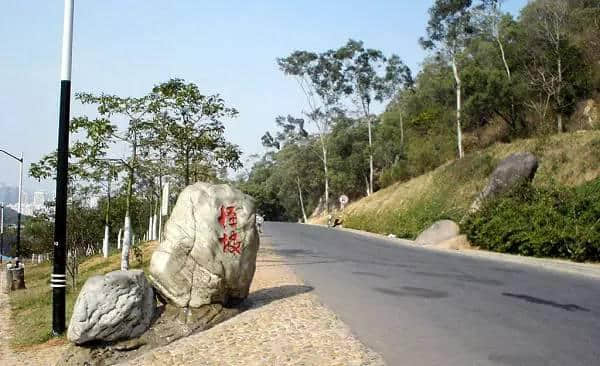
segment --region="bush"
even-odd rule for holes
[[[553,257],[570,259],[578,261],[600,261],[600,178],[575,188],[559,187],[536,188],[526,184],[505,195],[485,203],[481,210],[467,217],[462,227],[471,242],[486,250],[540,257]]]
[[[350,228],[372,232],[386,234],[392,233],[401,238],[406,238],[413,239],[422,231],[438,220],[447,219],[458,221],[464,214],[464,210],[457,207],[452,199],[452,195],[446,190],[439,189],[433,192],[429,192],[399,208],[370,213],[352,213],[344,216],[344,226]]]

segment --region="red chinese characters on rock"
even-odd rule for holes
[[[237,218],[235,206],[226,206],[228,207],[221,206],[218,221],[224,230],[223,236],[219,239],[223,247],[223,253],[231,253],[235,255],[241,254],[241,239],[238,234],[237,229]]]

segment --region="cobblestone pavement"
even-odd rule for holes
[[[268,247],[268,243],[262,243],[257,262],[257,269],[248,300],[252,304],[251,309],[209,330],[179,340],[167,346],[160,348],[131,361],[127,365],[310,365],[384,365],[383,359],[355,338],[348,327],[332,312],[323,306],[312,292],[312,288],[303,284],[293,273],[282,258],[276,255]],[[9,348],[11,323],[8,296],[0,292],[0,366],[24,366],[53,365],[59,358],[66,346],[46,344],[20,351]]]
[[[257,270],[253,281],[249,298],[252,304],[251,309],[206,331],[178,340],[170,345],[154,350],[126,364],[131,366],[148,365],[325,365],[385,365],[383,359],[355,338],[348,327],[331,311],[323,306],[312,292],[312,288],[304,285],[289,268],[284,261],[261,243],[262,247],[257,261]]]
[[[12,335],[11,331],[12,325],[12,321],[10,315],[9,299],[8,295],[0,291],[0,366],[30,366],[53,365],[59,358],[66,346],[62,344],[54,344],[52,341],[48,343],[34,347],[30,347],[23,351],[14,350],[9,345]],[[5,278],[4,273],[0,270],[0,289],[4,289],[4,284]]]

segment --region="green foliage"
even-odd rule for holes
[[[11,292],[9,301],[12,319],[14,323],[12,330],[11,344],[18,347],[42,344],[52,338],[52,290],[49,285],[49,275],[52,271],[52,265],[49,261],[38,265],[27,265],[26,270],[27,290]],[[96,275],[101,275],[116,270],[120,268],[120,252],[112,252],[109,258],[105,259],[98,255],[86,258],[81,262],[76,284],[73,288],[69,280],[66,292],[66,319],[70,319],[73,307],[82,286],[89,277]],[[144,269],[148,267],[153,248],[146,245],[138,246],[142,253],[144,260],[135,262],[131,267]]]
[[[381,212],[375,216],[362,214],[356,214],[350,215],[344,218],[344,226],[351,228],[386,234],[390,233],[402,238],[414,239],[421,231],[430,226],[436,221],[444,219],[448,219],[458,221],[465,211],[452,206],[449,196],[434,191],[431,195],[424,196],[399,210]]]
[[[370,210],[368,214],[353,212],[344,216],[344,226],[352,228],[387,234],[391,233],[403,238],[413,238],[436,221],[444,219],[450,219],[459,222],[467,211],[464,200],[458,192],[467,182],[486,178],[494,168],[495,162],[489,153],[468,154],[465,158],[458,160],[439,169],[427,190],[419,192],[415,197],[409,197],[404,204],[399,204],[394,209],[378,210],[376,214]]]
[[[600,261],[600,255],[600,195],[600,178],[575,188],[555,187],[537,188],[527,185],[518,188],[503,196],[485,203],[480,211],[469,216],[463,225],[463,229],[467,234],[470,241],[484,249],[531,256],[564,258],[579,261]]]

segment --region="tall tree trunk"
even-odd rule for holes
[[[369,149],[369,170],[370,168],[369,177],[369,183],[367,195],[369,195],[373,193],[373,186],[374,168],[373,159],[372,138],[372,131],[371,120],[370,116],[367,116],[368,131]]]
[[[496,35],[496,39],[500,49],[501,53],[502,60],[507,74],[508,80],[511,80],[511,73],[510,68],[507,62],[503,45],[500,39],[500,35]]]
[[[104,229],[103,248],[102,246],[103,257],[106,258],[108,257],[109,245],[109,226],[107,225],[105,225]]]
[[[561,112],[562,102],[561,94],[562,90],[562,78],[563,80],[562,74],[563,70],[562,69],[562,61],[559,53],[560,51],[557,46],[557,62],[558,84],[556,93],[557,113],[557,125],[558,133],[562,133],[563,131],[562,110]]]
[[[121,250],[122,234],[123,230],[124,229],[120,228],[118,233],[117,242],[117,249]]]
[[[464,158],[464,153],[462,143],[461,113],[462,102],[461,95],[461,79],[460,79],[457,65],[455,56],[453,54],[452,59],[452,68],[456,84],[456,99],[457,109],[456,113],[457,131],[457,135],[458,153],[459,159]]]
[[[325,203],[326,211],[328,214],[329,210],[329,178],[328,174],[327,155],[327,149],[325,145],[325,143],[322,136],[321,135],[321,139],[323,158],[324,177],[325,181]]]
[[[161,153],[159,171],[159,198],[158,227],[158,233],[157,240],[161,241],[162,231],[162,203],[163,201],[162,196],[163,192],[162,175],[162,151]]]
[[[103,257],[106,258],[108,257],[109,246],[110,224],[110,214],[111,192],[111,177],[109,171],[109,176],[107,184],[107,204],[105,216],[105,226],[103,244]]]
[[[403,147],[404,143],[404,137],[403,120],[403,114],[401,111],[400,116],[400,131],[401,135],[400,138],[401,144]]]
[[[308,222],[307,221],[307,217],[304,206],[302,192],[300,183],[300,179],[301,178],[297,177],[297,184],[299,197],[301,209],[303,217],[304,223]]]
[[[159,201],[158,199],[155,203],[154,214],[152,223],[153,223],[151,235],[151,240],[157,240],[158,236],[157,229],[158,231],[158,219]]]
[[[512,77],[510,68],[507,61],[504,48],[498,32],[495,37],[499,47],[501,54],[501,56],[509,83],[512,81]],[[509,123],[512,128],[516,128],[516,113],[515,109],[514,96],[511,94],[510,98],[511,108],[510,116],[511,120]],[[512,87],[512,83],[510,86]]]
[[[129,254],[132,242],[132,234],[130,214],[130,210],[134,177],[134,172],[136,161],[137,137],[134,133],[134,140],[132,150],[132,160],[131,165],[129,168],[129,177],[127,187],[126,209],[126,213],[124,223],[124,236],[122,246],[121,266],[121,270],[129,270]]]
[[[185,187],[187,187],[190,183],[190,163],[189,150],[186,150],[185,155],[185,170],[184,174],[185,180]]]

